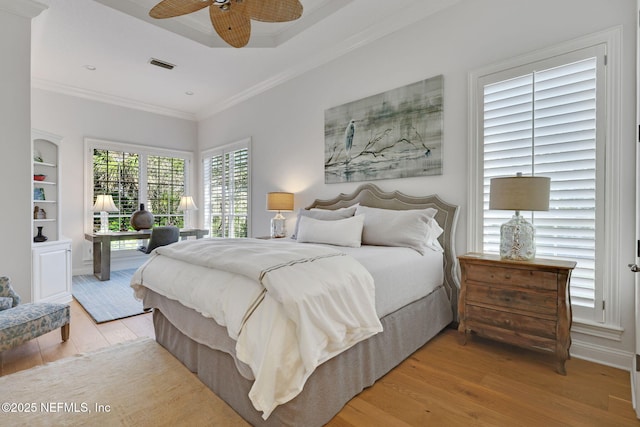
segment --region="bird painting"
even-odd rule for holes
[[[351,154],[350,152],[352,147],[355,131],[356,131],[355,120],[351,119],[345,130],[345,148],[347,156],[347,164],[351,159]]]

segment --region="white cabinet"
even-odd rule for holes
[[[71,301],[71,240],[64,238],[61,233],[61,173],[60,154],[62,137],[37,130],[32,130],[32,193],[32,264],[33,268],[32,291],[33,301],[66,302]]]
[[[66,303],[72,301],[71,286],[72,281],[71,264],[71,239],[62,239],[54,242],[45,242],[33,245],[32,250],[33,282],[33,301],[40,301]]]

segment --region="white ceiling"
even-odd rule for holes
[[[205,118],[355,49],[414,23],[461,0],[301,0],[305,10],[301,19],[287,23],[263,23],[252,21],[252,36],[248,46],[240,49],[229,47],[217,37],[211,26],[206,8],[191,15],[165,20],[155,20],[147,16],[148,10],[160,0],[37,0],[49,7],[32,21],[32,80],[35,87],[194,120]],[[177,65],[173,70],[162,69],[149,64],[152,57]],[[87,70],[86,65],[95,67],[94,71]]]

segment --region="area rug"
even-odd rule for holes
[[[152,339],[146,338],[121,344],[95,352],[68,358],[0,378],[0,389],[2,393],[2,411],[0,415],[0,424],[15,426],[170,426],[180,425],[201,426],[247,426],[246,422],[166,350]]]
[[[85,309],[97,324],[145,313],[142,302],[135,299],[133,290],[130,286],[130,280],[136,269],[126,269],[128,270],[112,271],[110,281],[101,281],[93,275],[86,275],[74,276],[72,280],[72,295]]]

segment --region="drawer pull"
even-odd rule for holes
[[[511,274],[505,274],[505,279],[510,280],[511,278]]]

